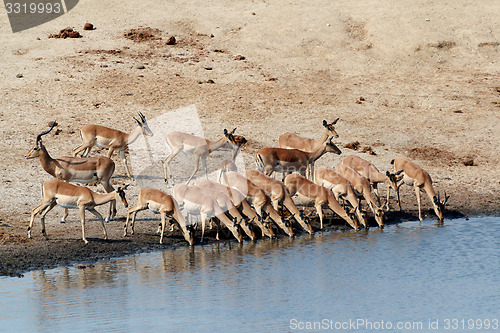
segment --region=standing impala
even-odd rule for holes
[[[217,190],[228,194],[232,202],[236,208],[240,209],[242,213],[261,229],[262,233],[262,237],[267,236],[271,238],[275,238],[275,234],[273,230],[267,222],[262,222],[260,218],[257,214],[255,210],[250,206],[245,197],[241,192],[234,188],[208,180],[204,179],[197,179],[194,184],[200,187],[205,187]]]
[[[175,220],[185,239],[192,246],[194,242],[191,227],[192,226],[188,226],[184,217],[181,213],[177,202],[169,195],[160,190],[149,188],[142,188],[139,193],[137,205],[129,209],[124,227],[124,237],[127,237],[127,229],[129,225],[129,219],[132,215],[131,224],[131,234],[134,235],[134,223],[137,212],[148,209],[157,214],[161,214],[161,229],[160,244],[163,244],[163,239],[167,215]]]
[[[424,190],[433,204],[433,208],[440,221],[444,220],[443,212],[446,204],[449,198],[444,191],[445,198],[441,201],[438,193],[437,197],[432,184],[432,180],[429,173],[411,161],[404,157],[398,157],[391,161],[394,166],[395,173],[402,172],[403,176],[402,179],[407,184],[414,187],[417,199],[419,214],[419,221],[422,222],[421,208],[420,190]],[[399,189],[402,183],[396,189],[399,208],[401,211],[401,206]]]
[[[340,199],[346,199],[352,206],[357,217],[359,222],[366,228],[367,226],[366,217],[361,210],[357,197],[351,184],[349,181],[334,171],[326,168],[320,168],[315,171],[314,178],[314,182],[318,185],[323,186],[328,189],[332,191],[337,201]]]
[[[301,175],[295,174],[290,174],[285,179],[284,183],[288,190],[291,196],[298,194],[300,201],[306,204],[312,202],[313,202],[320,220],[320,228],[323,229],[323,216],[322,207],[326,205],[334,212],[342,218],[357,231],[359,227],[356,221],[351,219],[345,211],[335,199],[332,192],[324,187],[315,184]]]
[[[149,136],[154,136],[148,125],[145,116],[139,111],[139,120],[133,117],[138,126],[129,134],[124,132],[99,125],[86,125],[80,129],[80,135],[83,143],[80,146],[73,149],[73,155],[74,157],[83,150],[82,157],[86,157],[94,145],[103,148],[109,148],[107,157],[110,158],[115,150],[119,151],[127,172],[129,178],[133,179],[125,155],[125,149],[137,139],[142,134]]]
[[[312,175],[314,174],[314,162],[327,152],[331,152],[340,155],[341,151],[336,145],[332,143],[331,139],[321,144],[321,146],[311,153],[302,151],[297,149],[271,148],[263,148],[256,152],[256,163],[259,169],[269,176],[275,171],[284,173],[299,172],[302,176],[306,176],[306,171],[309,167]]]
[[[77,186],[55,179],[44,182],[42,186],[42,203],[34,209],[32,211],[30,223],[28,229],[28,238],[31,238],[31,232],[35,216],[41,213],[41,218],[42,234],[48,239],[45,228],[45,215],[53,208],[57,205],[66,208],[79,210],[81,220],[82,236],[83,241],[87,244],[88,242],[85,236],[85,210],[89,211],[99,219],[104,233],[104,237],[107,241],[107,235],[103,219],[100,213],[94,207],[110,202],[112,200],[121,200],[125,207],[128,207],[124,191],[129,185],[122,186],[110,193],[105,194],[101,194],[94,192],[83,186]]]
[[[322,124],[324,128],[322,134],[318,140],[302,137],[292,133],[286,133],[280,136],[278,140],[280,148],[292,149],[296,149],[310,153],[316,150],[322,146],[322,144],[333,137],[338,138],[339,136],[335,130],[334,126],[340,118],[336,118],[333,122],[329,124],[325,119]],[[312,172],[307,176],[312,179]],[[314,165],[314,160],[311,164]]]
[[[378,206],[373,197],[371,192],[371,188],[368,179],[360,174],[352,168],[344,164],[337,165],[336,172],[340,175],[345,178],[351,183],[356,195],[359,197],[364,197],[374,214],[377,223],[382,229],[384,226],[383,218],[384,216],[384,209]],[[385,205],[388,205],[387,201]]]
[[[363,176],[368,179],[373,189],[379,205],[380,205],[380,196],[378,190],[378,183],[387,183],[387,195],[386,199],[387,205],[387,209],[389,208],[389,204],[390,187],[396,190],[397,186],[397,177],[399,173],[394,174],[387,171],[385,175],[379,171],[376,166],[369,162],[357,156],[353,155],[349,155],[342,160],[342,164],[344,164],[352,168],[356,171]]]
[[[282,182],[273,179],[256,170],[246,170],[246,176],[251,182],[265,191],[268,196],[270,196],[274,208],[277,212],[279,203],[283,203],[283,204],[297,221],[310,235],[314,232],[310,224],[303,220],[301,214],[289,194],[287,189]]]
[[[235,220],[231,220],[226,216],[214,197],[201,193],[198,187],[193,187],[182,184],[178,184],[173,187],[172,193],[175,199],[183,208],[188,214],[197,215],[201,215],[202,223],[202,242],[204,234],[206,221],[209,218],[216,218],[217,229],[219,230],[219,223],[221,222],[231,231],[233,235],[239,242],[243,242],[243,237]],[[217,233],[217,240],[218,238],[218,231]]]
[[[266,212],[269,216],[285,233],[291,237],[293,237],[293,231],[290,223],[282,218],[271,205],[270,200],[263,190],[254,184],[249,180],[237,172],[231,171],[223,172],[222,180],[225,185],[235,188],[242,193],[246,195],[248,200],[253,204],[258,215],[263,219],[263,215],[262,211]]]
[[[36,139],[36,143],[27,154],[25,159],[39,158],[44,170],[57,179],[69,182],[76,182],[85,184],[99,182],[107,193],[111,193],[114,189],[111,184],[110,180],[115,169],[115,163],[110,159],[106,157],[94,157],[78,158],[65,156],[55,159],[50,156],[42,142],[42,136],[48,134],[56,125],[55,120],[49,130],[44,131],[37,135]],[[116,203],[113,199],[110,203],[109,212],[105,222],[113,219],[116,214]],[[68,213],[68,209],[65,209],[65,213],[60,223],[64,223]]]
[[[205,177],[208,179],[206,159],[213,151],[226,147],[233,149],[233,154],[232,159],[235,160],[240,145],[236,144],[234,137],[233,136],[236,128],[229,132],[224,128],[224,137],[216,141],[211,141],[201,137],[196,136],[183,132],[176,131],[166,134],[166,140],[171,150],[171,152],[167,158],[162,161],[164,172],[164,179],[167,184],[168,182],[168,178],[173,179],[169,164],[177,154],[183,151],[193,154],[195,161],[195,166],[193,171],[185,185],[188,185],[198,170],[200,159],[205,173]]]

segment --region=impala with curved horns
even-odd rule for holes
[[[115,163],[110,159],[106,157],[90,157],[80,158],[64,156],[55,159],[50,156],[42,141],[42,137],[50,132],[58,124],[54,121],[49,129],[38,134],[36,138],[36,143],[26,155],[25,159],[39,158],[44,170],[57,179],[69,182],[74,182],[87,184],[92,183],[99,182],[107,193],[111,193],[114,189],[111,184],[110,180],[115,169]],[[112,220],[116,214],[116,203],[113,199],[110,203],[109,212],[105,222]],[[65,213],[60,223],[64,223],[69,211],[65,208]]]
[[[73,155],[74,157],[83,150],[82,157],[86,157],[94,145],[103,148],[109,148],[107,157],[110,158],[115,150],[118,150],[125,166],[128,177],[133,179],[125,155],[125,149],[137,139],[142,134],[146,136],[154,136],[148,125],[145,116],[139,111],[139,120],[133,117],[138,126],[130,133],[127,133],[99,125],[86,125],[80,129],[80,135],[83,143],[80,146],[73,149]]]
[[[194,243],[191,225],[187,225],[185,218],[181,213],[177,203],[173,197],[159,190],[151,188],[142,188],[139,193],[137,205],[129,209],[124,227],[124,237],[127,237],[127,229],[129,225],[129,219],[132,215],[131,224],[131,234],[134,235],[134,226],[136,214],[140,211],[148,209],[157,214],[160,214],[161,218],[160,231],[160,244],[163,244],[163,240],[167,216],[168,216],[174,219],[182,233],[186,241],[191,245]]]
[[[303,176],[307,175],[305,170],[309,169],[312,176],[314,173],[314,162],[326,153],[329,152],[339,155],[341,154],[340,149],[330,140],[324,142],[313,152],[307,152],[296,149],[272,148],[263,148],[256,152],[256,163],[260,171],[264,172],[264,174],[268,176],[275,172],[283,172],[283,175],[293,172],[297,172]]]
[[[391,161],[394,166],[394,170],[397,174],[398,172],[403,174],[402,179],[403,180],[396,189],[399,208],[401,211],[401,205],[399,189],[403,182],[414,187],[417,199],[419,214],[419,221],[422,222],[421,208],[420,190],[424,190],[433,204],[434,211],[441,222],[443,221],[444,217],[443,213],[445,208],[445,206],[450,197],[444,191],[444,198],[441,202],[439,192],[437,196],[432,185],[432,180],[429,173],[411,161],[404,157],[400,156]]]
[[[214,151],[224,147],[228,147],[233,150],[232,160],[234,160],[241,144],[236,143],[233,135],[236,129],[235,127],[230,133],[224,128],[224,137],[216,141],[211,141],[201,137],[178,131],[171,132],[165,135],[167,143],[172,151],[167,158],[162,161],[164,173],[164,180],[168,185],[168,178],[173,179],[172,173],[169,164],[181,151],[185,151],[194,155],[194,170],[185,185],[188,185],[198,170],[200,159],[205,173],[205,176],[208,180],[208,176],[206,160],[209,155]]]
[[[81,218],[82,238],[86,245],[88,242],[85,236],[85,211],[87,210],[97,217],[101,223],[105,240],[108,239],[102,216],[94,207],[105,204],[113,200],[121,200],[125,207],[128,207],[124,192],[129,185],[122,186],[110,193],[104,194],[100,194],[92,191],[86,187],[82,186],[76,186],[60,180],[55,179],[44,182],[42,186],[42,203],[34,209],[32,211],[30,223],[28,229],[28,238],[31,238],[31,231],[33,226],[33,222],[36,215],[41,214],[41,218],[42,234],[48,239],[45,228],[45,215],[57,205],[71,209],[78,209]]]

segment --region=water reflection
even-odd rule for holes
[[[0,304],[5,311],[2,322],[23,331],[66,331],[70,330],[143,331],[152,329],[174,331],[289,331],[290,319],[308,320],[364,318],[375,320],[424,320],[454,316],[492,317],[497,314],[500,291],[497,285],[500,243],[493,230],[498,230],[500,219],[453,220],[443,225],[410,222],[381,229],[341,232],[336,231],[238,244],[234,242],[224,242],[137,255],[87,265],[85,269],[69,267],[26,274],[23,280],[6,278]],[[23,317],[14,315],[22,308]]]

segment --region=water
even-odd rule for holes
[[[225,243],[136,255],[97,263],[85,269],[69,267],[27,273],[23,279],[0,277],[0,331],[23,332],[66,332],[71,331],[144,332],[149,330],[175,332],[285,332],[312,327],[345,331],[359,330],[404,331],[405,326],[412,331],[431,332],[430,325],[438,331],[483,331],[489,319],[490,328],[498,327],[500,298],[500,241],[498,236],[500,217],[447,220],[443,226],[436,226],[433,221],[423,221],[422,226],[412,222],[359,232],[332,232],[301,236],[294,239],[265,240],[241,244]]]

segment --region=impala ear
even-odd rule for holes
[[[442,203],[443,206],[446,204],[450,197],[451,196],[447,196],[446,192],[444,190],[444,195],[445,197]]]
[[[396,175],[396,176],[401,174],[404,170],[400,170],[394,174]]]
[[[332,125],[334,125],[338,122],[339,118],[335,119],[332,123]]]
[[[328,124],[326,120],[323,120],[323,126],[326,127],[328,126]]]
[[[386,176],[390,178],[391,174],[389,171],[386,171]]]

